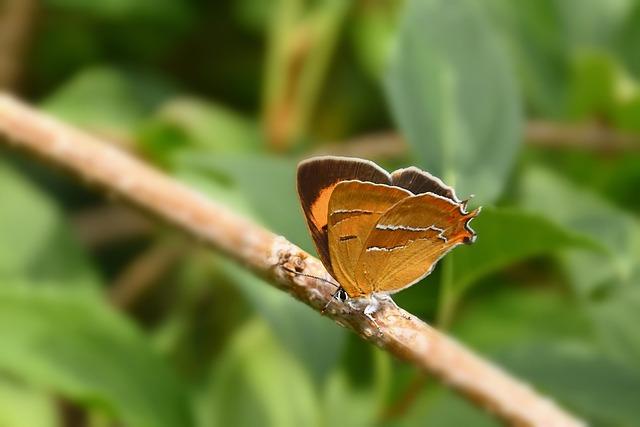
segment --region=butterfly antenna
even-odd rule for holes
[[[281,266],[284,270],[291,273],[295,275],[307,277],[315,279],[332,285],[338,289],[339,291],[340,287],[341,286],[329,280],[315,276],[303,273],[301,273],[284,266]]]

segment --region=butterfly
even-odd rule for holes
[[[339,284],[338,290],[334,296],[341,300],[388,296],[416,283],[431,273],[437,262],[455,246],[475,242],[476,235],[468,223],[479,214],[480,208],[466,212],[467,202],[459,200],[453,189],[434,176],[415,167],[396,170],[390,174],[371,161],[345,157],[323,156],[303,160],[297,168],[297,190],[308,227],[320,259],[327,270]]]

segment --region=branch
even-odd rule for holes
[[[640,151],[640,134],[618,132],[604,126],[592,123],[576,124],[566,124],[542,121],[529,121],[525,127],[523,138],[525,143],[530,146],[557,149],[574,149],[605,153],[617,153],[629,151]],[[400,135],[392,131],[386,131],[365,135],[351,139],[344,143],[331,143],[319,148],[315,154],[329,154],[378,159],[400,158],[407,155],[409,151],[408,145]]]
[[[593,123],[579,124],[560,124],[542,121],[531,121],[526,125],[525,138],[529,145],[550,148],[584,149],[599,152],[620,152],[636,150],[640,150],[640,135],[629,133],[619,132],[605,126]]]
[[[330,298],[334,288],[320,281],[291,274],[287,269],[322,277],[328,275],[320,262],[285,239],[259,226],[106,143],[53,119],[5,95],[0,95],[0,133],[16,146],[76,174],[88,183],[95,184],[154,215],[237,260],[272,284],[320,312]],[[428,372],[510,424],[518,426],[572,427],[585,425],[551,401],[539,395],[526,384],[516,379],[455,341],[405,311],[385,302],[375,314],[379,332],[361,311],[344,304],[331,304],[326,312],[335,322],[352,330],[364,339]]]

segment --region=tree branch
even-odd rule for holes
[[[640,151],[640,134],[618,132],[607,127],[593,123],[569,124],[534,120],[527,123],[524,130],[523,140],[528,146],[552,149],[563,149],[580,150],[604,153],[622,153],[630,151]],[[408,145],[398,133],[391,131],[385,131],[361,136],[344,142],[328,144],[317,149],[316,154],[329,154],[378,159],[400,158],[407,155],[409,151]]]
[[[41,113],[8,96],[0,94],[0,133],[16,146],[76,174],[89,183],[97,185],[184,231],[193,237],[234,258],[278,288],[288,293],[318,311],[324,307],[334,290],[332,286],[317,280],[291,274],[286,268],[322,277],[328,274],[319,261],[286,240],[261,227],[137,160],[110,145]],[[344,304],[331,304],[325,313],[339,324],[352,330],[366,340],[430,373],[511,425],[520,426],[569,427],[586,425],[528,386],[407,312],[385,302],[374,315],[380,330],[375,327],[361,311]]]

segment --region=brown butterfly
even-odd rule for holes
[[[430,274],[438,260],[458,244],[474,242],[476,236],[468,222],[479,214],[480,208],[466,213],[466,202],[458,199],[453,189],[434,176],[415,167],[397,170],[390,174],[373,162],[355,158],[324,156],[302,161],[298,166],[297,181],[298,193],[308,226],[320,258],[326,269],[340,285],[335,295],[341,300],[378,296],[384,297],[408,287]],[[364,314],[370,314],[376,307],[368,307]]]

